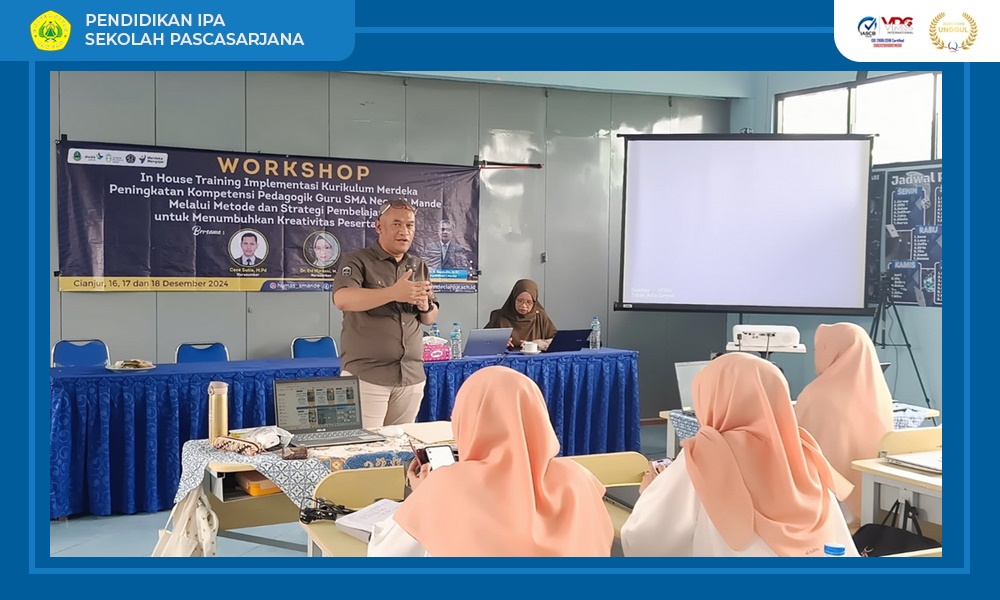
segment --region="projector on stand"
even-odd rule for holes
[[[800,344],[800,334],[796,327],[775,325],[735,325],[733,329],[733,340],[726,345],[726,351],[739,351],[769,353],[777,352],[794,353],[806,353],[805,345]]]

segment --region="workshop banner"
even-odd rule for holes
[[[942,167],[940,162],[918,165],[893,165],[873,168],[884,172],[886,205],[885,254],[889,297],[895,304],[933,307],[943,307],[942,283],[943,227]]]
[[[59,291],[330,291],[342,256],[376,242],[374,223],[383,202],[402,199],[416,208],[416,230],[411,252],[427,261],[436,292],[476,292],[478,279],[479,169],[475,167],[332,158],[256,154],[62,140],[57,143]]]

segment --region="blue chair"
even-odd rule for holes
[[[292,358],[336,358],[339,354],[335,340],[329,336],[309,336],[305,337],[297,337],[292,341],[291,348],[291,352]]]
[[[175,363],[220,362],[229,361],[229,355],[228,350],[224,344],[219,342],[198,342],[194,343],[183,343],[178,346],[175,353]]]
[[[51,367],[82,366],[106,366],[110,361],[109,351],[106,344],[98,339],[85,339],[81,340],[61,340],[52,346],[51,353]]]

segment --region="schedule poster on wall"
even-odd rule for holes
[[[57,195],[60,291],[331,291],[340,260],[350,252],[372,245],[377,239],[374,222],[384,201],[404,200],[416,209],[416,229],[410,252],[426,260],[436,292],[477,292],[478,282],[479,172],[478,167],[318,157],[302,157],[63,140],[57,143]]]
[[[895,304],[935,307],[942,307],[942,168],[940,162],[915,165],[903,165],[875,166],[872,171],[882,171],[885,185],[885,263],[889,297]]]

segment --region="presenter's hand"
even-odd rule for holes
[[[394,299],[398,302],[419,305],[422,301],[425,309],[427,307],[427,303],[431,288],[430,282],[422,281],[411,281],[413,272],[408,270],[404,274],[392,287],[394,294]]]
[[[420,484],[425,480],[430,471],[430,465],[428,464],[420,465],[418,460],[414,459],[410,463],[407,470],[407,481],[411,491],[415,491]]]

